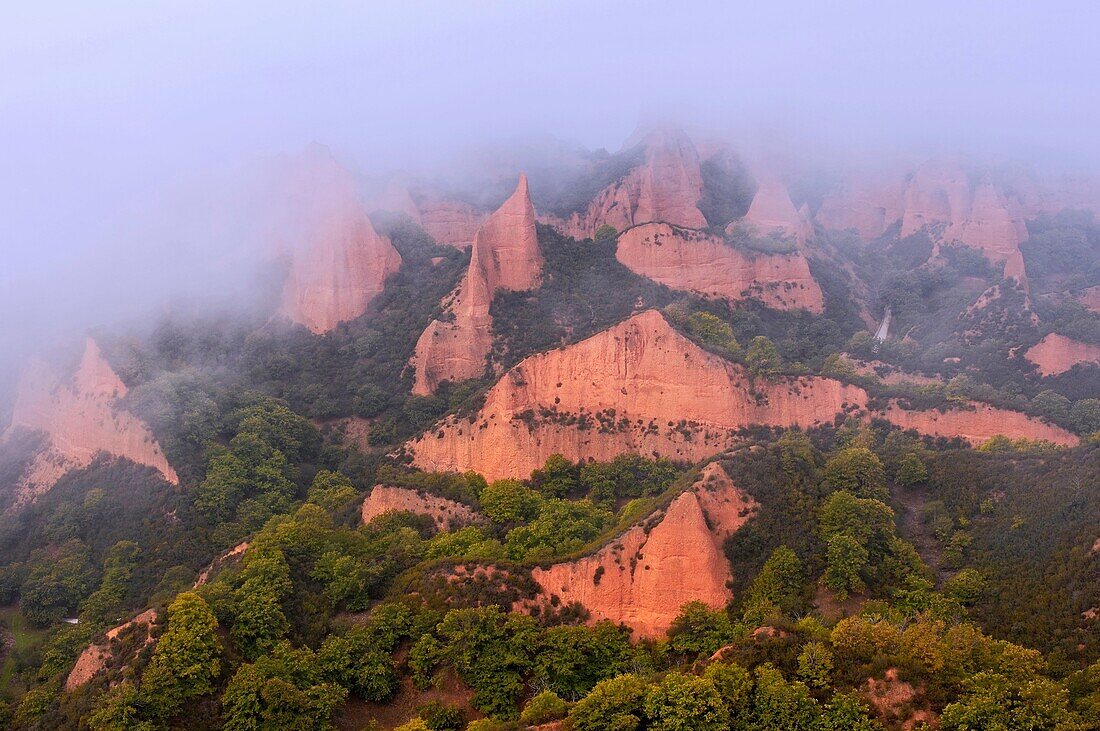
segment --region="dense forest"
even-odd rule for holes
[[[1013,352],[1054,328],[1099,343],[1096,315],[1049,295],[1063,285],[1093,286],[1100,274],[1074,265],[1099,234],[1093,219],[1067,214],[1034,221],[1027,255],[1038,321],[1021,316],[1024,300],[980,254],[944,245],[939,268],[924,267],[933,245],[923,233],[900,239],[894,231],[860,250],[846,235],[822,233],[809,265],[825,296],[822,315],[706,299],[643,279],[617,260],[614,229],[580,241],[538,225],[545,270],[535,290],[499,293],[492,302],[493,348],[484,376],[414,396],[408,363],[417,339],[461,277],[470,254],[437,243],[406,216],[378,217],[404,262],[363,316],[320,336],[279,321],[175,318],[148,335],[100,334],[110,360],[130,389],[124,405],[148,423],[182,481],[173,487],[148,468],[105,458],[69,474],[25,509],[0,517],[0,617],[4,630],[0,715],[10,728],[160,729],[517,729],[559,722],[576,731],[913,728],[972,729],[1087,729],[1100,727],[1100,560],[1095,529],[1100,523],[1100,415],[1095,364],[1045,379]],[[690,340],[760,379],[817,373],[862,386],[875,401],[949,409],[969,399],[1022,410],[1083,435],[1077,448],[998,438],[977,447],[844,417],[814,430],[749,428],[716,460],[760,508],[722,547],[733,569],[728,607],[686,602],[663,637],[640,637],[572,602],[533,606],[535,568],[591,555],[635,525],[649,526],[698,478],[700,466],[637,454],[576,464],[556,454],[526,479],[487,480],[475,473],[425,473],[412,468],[399,447],[446,415],[475,413],[498,372],[533,354],[578,341],[652,307]],[[454,501],[482,518],[468,525],[443,525],[413,512],[391,511],[363,524],[360,506],[376,484]],[[705,212],[715,231],[745,211],[751,190],[737,163],[718,161],[703,169],[716,194]],[[13,482],[36,447],[33,437],[5,443],[0,478]],[[598,160],[584,197],[637,161],[633,150]],[[890,307],[901,335],[872,343],[862,310]],[[980,323],[959,315],[985,288],[1000,283],[1004,294]],[[98,648],[103,670],[74,685],[72,668],[88,647]],[[893,380],[853,368],[851,358],[877,361],[880,371],[924,375],[924,380]],[[123,624],[151,609],[155,623]],[[580,205],[562,196],[557,209],[565,215]]]

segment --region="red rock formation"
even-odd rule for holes
[[[62,378],[46,363],[34,363],[26,369],[20,384],[9,430],[26,429],[45,433],[48,441],[18,485],[17,502],[23,502],[48,489],[68,471],[87,466],[101,452],[155,468],[171,483],[178,484],[178,478],[147,426],[135,416],[116,407],[116,402],[127,394],[127,389],[103,356],[95,342],[88,338],[80,364],[71,378]]]
[[[483,521],[482,516],[471,508],[455,501],[405,488],[380,485],[376,485],[363,502],[361,516],[364,524],[387,512],[408,512],[431,517],[439,530],[448,530],[464,525]]]
[[[928,226],[959,230],[966,222],[971,206],[971,192],[968,178],[956,161],[950,160],[933,160],[919,167],[910,181],[904,195],[904,212],[902,218],[901,236],[909,236]]]
[[[719,238],[701,232],[675,228],[665,223],[650,223],[628,229],[619,236],[616,254],[619,261],[636,273],[675,289],[693,292],[702,296],[735,302],[747,297],[758,299],[771,307],[785,310],[801,308],[820,314],[824,308],[822,291],[811,275],[807,261],[802,254],[776,255],[743,251],[731,246]]]
[[[591,612],[591,622],[606,619],[629,626],[639,637],[660,637],[665,634],[684,603],[697,600],[716,608],[724,606],[732,596],[726,583],[731,579],[730,566],[722,551],[722,542],[746,522],[757,507],[753,500],[735,486],[718,463],[710,463],[694,487],[675,498],[662,515],[650,516],[587,558],[532,570],[532,577],[547,596],[555,595],[565,603],[578,602]]]
[[[792,203],[786,186],[780,180],[772,178],[764,181],[758,189],[747,213],[743,218],[730,224],[731,226],[746,225],[753,227],[760,237],[776,235],[786,239],[792,239],[800,245],[804,244],[812,233],[812,224]]]
[[[730,445],[735,429],[752,424],[808,426],[829,419],[847,407],[864,407],[867,395],[860,389],[830,379],[811,377],[757,382],[755,393],[743,368],[703,350],[671,328],[659,312],[647,311],[572,346],[527,358],[512,369],[488,392],[484,406],[475,421],[450,418],[409,445],[415,464],[429,471],[475,470],[490,478],[527,476],[551,454],[560,453],[571,459],[608,459],[627,450],[696,461]],[[583,429],[574,422],[582,414],[589,422],[610,420],[609,429]]]
[[[943,412],[937,410],[919,411],[903,410],[894,403],[881,415],[904,430],[914,429],[923,434],[947,437],[960,437],[974,445],[980,444],[995,436],[1002,435],[1012,438],[1025,438],[1035,440],[1046,440],[1063,446],[1073,446],[1079,443],[1079,438],[1067,430],[1043,422],[1018,412],[1001,409],[977,402],[971,402],[968,409],[955,409]]]
[[[966,245],[980,250],[992,261],[1012,261],[1012,273],[1006,267],[1006,278],[1012,276],[1018,278],[1023,275],[1023,263],[1018,246],[1027,238],[1027,229],[1021,217],[1013,211],[1002,193],[987,178],[975,189],[972,205],[966,220],[957,229],[957,239]]]
[[[530,289],[536,285],[543,261],[538,244],[534,210],[530,198],[526,176],[521,174],[518,186],[512,196],[482,224],[474,240],[469,268],[463,281],[444,303],[444,309],[454,316],[450,322],[432,321],[419,338],[411,363],[416,375],[413,393],[424,395],[433,392],[442,380],[455,381],[478,377],[484,373],[491,348],[491,318],[489,310],[495,292],[500,289],[515,291]]]
[[[193,588],[197,588],[206,584],[215,571],[218,571],[234,559],[244,554],[250,545],[250,541],[244,541],[222,553],[203,569],[196,578]]]
[[[688,228],[705,228],[707,223],[698,206],[703,190],[699,156],[690,139],[679,129],[663,127],[652,130],[639,138],[637,144],[644,145],[644,161],[620,179],[602,190],[583,212],[574,214],[568,221],[558,223],[559,227],[569,235],[579,238],[591,237],[600,226],[608,224],[620,231],[638,224],[650,222],[665,222]],[[625,147],[633,147],[635,143],[631,139]]]
[[[284,286],[279,312],[293,322],[304,325],[315,333],[323,333],[364,313],[369,302],[382,291],[385,279],[400,268],[401,257],[390,241],[375,231],[360,202],[354,179],[324,148],[315,145],[292,165],[280,190],[281,204],[288,219],[282,233],[287,237],[283,244],[290,256],[290,266]]]
[[[477,232],[485,217],[483,213],[470,205],[459,201],[435,200],[426,200],[418,204],[420,226],[439,243],[462,248],[472,245]]]
[[[1080,363],[1100,363],[1100,346],[1085,343],[1068,338],[1057,333],[1050,333],[1025,352],[1025,357],[1037,366],[1042,376],[1053,376],[1067,371]]]
[[[416,465],[428,471],[476,471],[489,478],[526,477],[555,452],[573,460],[609,460],[625,451],[697,462],[734,445],[738,428],[751,425],[808,426],[832,420],[838,413],[866,408],[868,395],[862,389],[823,377],[756,379],[755,388],[742,367],[705,351],[671,328],[657,311],[647,311],[574,345],[530,357],[515,366],[487,393],[484,406],[474,419],[450,417],[407,445]],[[938,436],[961,436],[977,444],[997,434],[1072,444],[1078,440],[1070,433],[1019,414],[975,403],[975,411],[911,412],[894,407],[879,415],[903,427]]]
[[[848,181],[840,189],[825,196],[815,218],[826,229],[840,231],[854,229],[862,240],[869,241],[882,235],[902,218],[904,210],[903,195],[903,183],[899,180],[891,180],[883,182]]]
[[[142,634],[139,649],[148,645],[153,641],[152,630],[159,618],[156,609],[149,609],[127,622],[107,631],[103,639],[93,643],[84,649],[66,679],[65,690],[70,692],[85,684],[91,680],[106,667],[108,661],[114,659],[114,651],[110,645],[121,633],[132,628]]]
[[[1082,305],[1091,311],[1100,313],[1100,286],[1095,286],[1084,290],[1079,293],[1078,298]]]

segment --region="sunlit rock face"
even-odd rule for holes
[[[446,498],[419,492],[414,489],[381,485],[376,485],[364,500],[361,510],[362,523],[367,524],[375,518],[390,512],[407,512],[430,517],[438,530],[451,530],[468,524],[481,522],[485,519],[470,507]]]
[[[631,627],[636,638],[663,638],[684,603],[696,601],[721,609],[732,597],[728,584],[733,574],[722,549],[723,541],[751,518],[757,507],[753,499],[737,487],[718,463],[710,463],[692,488],[677,496],[662,514],[648,517],[644,525],[635,525],[588,557],[531,571],[545,598],[556,595],[563,603],[580,602],[591,614],[589,622],[608,620]]]
[[[434,320],[419,337],[410,365],[415,371],[414,394],[431,394],[443,380],[456,381],[479,377],[485,372],[492,343],[490,308],[494,294],[499,290],[520,291],[531,289],[537,284],[543,261],[537,238],[535,213],[531,200],[526,176],[522,175],[515,191],[481,226],[474,239],[469,268],[463,280],[444,302],[443,309],[449,316],[448,320]]]
[[[811,274],[807,260],[801,252],[786,254],[770,254],[744,251],[732,246],[718,237],[702,232],[675,228],[665,223],[650,223],[631,228],[619,235],[616,258],[634,272],[674,289],[691,292],[704,297],[734,302],[747,298],[757,299],[771,307],[784,310],[803,309],[818,313],[824,310],[823,293]]]
[[[743,368],[707,352],[671,328],[660,313],[648,310],[574,345],[527,358],[504,375],[490,391],[476,420],[456,419],[445,421],[408,445],[416,465],[426,470],[476,470],[489,478],[526,477],[555,452],[572,459],[608,460],[625,451],[696,461],[721,451],[732,443],[735,429],[751,424],[808,426],[832,419],[840,410],[867,404],[863,390],[831,379],[815,377],[758,382],[755,393]],[[596,428],[602,420],[611,422],[608,428]],[[589,427],[576,420],[583,414]]]
[[[353,177],[322,146],[314,145],[285,167],[285,174],[278,184],[276,197],[282,207],[277,233],[279,247],[289,258],[289,268],[283,288],[279,309],[280,315],[319,334],[362,315],[372,299],[382,292],[386,278],[400,269],[401,257],[388,238],[377,233],[365,212]]]
[[[1025,357],[1037,366],[1040,373],[1044,376],[1059,375],[1082,363],[1100,363],[1100,347],[1069,338],[1057,333],[1050,333],[1026,351]]]
[[[704,350],[673,329],[657,311],[646,311],[576,344],[529,357],[507,372],[488,392],[483,407],[473,419],[449,417],[406,445],[415,465],[427,471],[477,471],[489,479],[507,477],[526,478],[551,455],[560,454],[569,459],[607,461],[625,452],[697,462],[736,445],[738,428],[753,425],[813,427],[846,413],[882,417],[904,428],[936,436],[961,437],[977,444],[997,434],[1072,444],[1078,440],[1068,432],[1018,413],[973,403],[970,410],[912,412],[896,406],[869,415],[867,393],[858,387],[825,377],[751,379],[743,367]]]
[[[650,222],[664,222],[688,228],[703,228],[707,226],[706,219],[698,207],[703,191],[699,154],[688,136],[675,127],[659,127],[637,135],[626,143],[626,149],[640,144],[643,148],[643,161],[623,177],[600,191],[583,211],[574,214],[567,220],[553,222],[567,234],[579,238],[591,237],[602,225],[609,225],[620,231],[635,225]]]
[[[776,178],[772,177],[765,179],[760,185],[744,218],[729,225],[747,225],[752,227],[759,236],[777,236],[794,241],[801,246],[806,243],[812,233],[812,224],[806,214],[796,209],[783,182]]]
[[[118,407],[118,401],[127,395],[127,388],[106,360],[95,342],[88,338],[79,366],[69,377],[59,373],[47,362],[34,362],[26,368],[20,383],[8,435],[19,429],[44,433],[46,442],[17,486],[16,503],[24,502],[47,490],[69,471],[88,466],[100,452],[154,468],[169,482],[178,484],[178,478],[146,424],[132,414]]]

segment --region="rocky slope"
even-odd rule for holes
[[[812,224],[805,212],[800,212],[791,201],[787,188],[780,180],[773,177],[764,180],[759,187],[745,216],[738,221],[732,222],[730,226],[750,226],[759,237],[776,236],[780,238],[793,240],[800,246],[804,245],[812,234]]]
[[[742,367],[707,352],[674,330],[657,311],[646,311],[576,344],[529,357],[507,372],[487,394],[484,406],[474,418],[448,418],[406,446],[417,466],[429,471],[477,471],[490,479],[527,476],[555,452],[574,460],[607,460],[626,451],[697,462],[735,444],[737,429],[751,425],[808,427],[832,420],[839,413],[865,411],[868,399],[864,389],[822,377],[751,379]],[[1073,434],[1018,413],[976,404],[974,411],[910,412],[894,407],[878,415],[901,426],[937,436],[960,436],[977,443],[999,433],[1015,438],[1047,439],[1062,444],[1077,443]]]
[[[288,167],[278,195],[286,220],[279,226],[279,248],[289,256],[289,268],[282,292],[279,313],[293,322],[304,325],[314,333],[323,333],[364,313],[369,302],[382,291],[386,277],[400,269],[401,257],[388,238],[376,232],[360,201],[356,184],[350,173],[339,165],[325,148],[315,145]]]
[[[755,393],[743,368],[706,352],[671,328],[660,313],[649,310],[572,346],[527,358],[507,373],[489,392],[476,420],[449,419],[409,445],[415,464],[427,470],[476,470],[491,479],[507,476],[526,477],[552,453],[561,453],[571,459],[608,459],[627,450],[695,461],[728,447],[737,428],[753,424],[808,426],[829,419],[844,409],[864,407],[867,395],[860,389],[830,379],[814,377],[759,382]]]
[[[1075,340],[1056,333],[1050,333],[1025,352],[1025,357],[1037,366],[1040,373],[1044,376],[1056,375],[1067,371],[1080,363],[1100,363],[1100,346],[1093,345]]]
[[[566,221],[551,221],[566,234],[579,238],[591,237],[600,226],[609,225],[620,231],[635,225],[650,222],[664,222],[688,228],[705,228],[708,222],[697,206],[704,190],[698,152],[688,136],[677,128],[659,127],[639,135],[625,143],[626,150],[640,144],[644,149],[643,161],[624,176],[600,191],[583,211],[574,214]]]
[[[905,410],[895,404],[879,415],[903,429],[914,429],[923,434],[938,437],[960,437],[974,445],[978,445],[997,435],[1035,440],[1045,440],[1061,445],[1072,446],[1079,442],[1078,437],[1065,429],[1039,421],[1022,413],[997,408],[977,402],[971,402],[966,409],[916,411]]]
[[[496,290],[520,291],[533,288],[537,283],[543,260],[538,244],[534,210],[530,197],[526,175],[521,175],[516,190],[508,200],[482,224],[474,239],[469,267],[463,280],[442,304],[448,319],[432,321],[419,338],[410,364],[415,372],[414,394],[431,394],[443,380],[455,381],[478,377],[484,373],[492,343],[490,306]]]
[[[637,637],[657,638],[663,636],[685,602],[699,601],[719,609],[732,598],[728,585],[732,571],[721,547],[725,539],[750,519],[756,507],[752,498],[736,487],[719,464],[713,462],[705,467],[698,482],[671,502],[667,508],[626,531],[593,554],[582,559],[532,570],[532,577],[542,590],[544,599],[555,596],[564,603],[579,602],[591,613],[590,621],[609,620],[629,626]]]
[[[125,632],[132,631],[136,633],[136,647],[132,647],[129,654],[131,658],[144,647],[152,643],[154,639],[152,632],[158,621],[157,609],[149,609],[132,619],[107,631],[103,639],[93,643],[84,649],[66,679],[64,686],[66,691],[70,692],[87,683],[107,667],[107,664],[115,659],[116,649],[113,642]]]
[[[86,466],[100,453],[123,458],[157,469],[167,481],[178,484],[178,478],[146,424],[132,414],[117,407],[117,402],[127,394],[127,388],[105,359],[96,343],[88,338],[80,364],[70,378],[59,375],[48,363],[36,362],[28,366],[21,379],[8,433],[23,429],[45,433],[47,441],[17,486],[17,503],[23,502],[48,489],[69,471]]]
[[[377,517],[388,512],[408,512],[431,517],[439,530],[451,530],[464,525],[483,521],[483,517],[468,506],[448,499],[420,492],[414,489],[380,485],[376,485],[365,499],[361,509],[362,522],[365,524]]]
[[[664,223],[650,223],[628,229],[619,236],[616,254],[617,259],[634,272],[674,289],[692,292],[701,296],[734,302],[749,297],[757,299],[774,308],[783,310],[803,308],[815,313],[823,312],[824,306],[822,291],[810,272],[808,262],[801,253],[783,255],[744,251],[734,247],[717,237],[702,232],[676,228]]]

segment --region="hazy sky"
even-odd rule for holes
[[[1074,156],[1094,161],[1100,156],[1100,45],[1095,41],[1100,15],[1096,2],[720,2],[571,1],[321,2],[42,0],[4,4],[0,27],[0,349],[18,341],[17,331],[117,316],[194,274],[173,242],[144,233],[166,204],[167,190],[229,164],[321,140],[354,159],[365,172],[444,159],[464,144],[538,130],[615,150],[642,116],[656,114],[733,131],[746,139],[796,140],[824,146],[886,150],[898,145],[959,145],[985,151]]]

